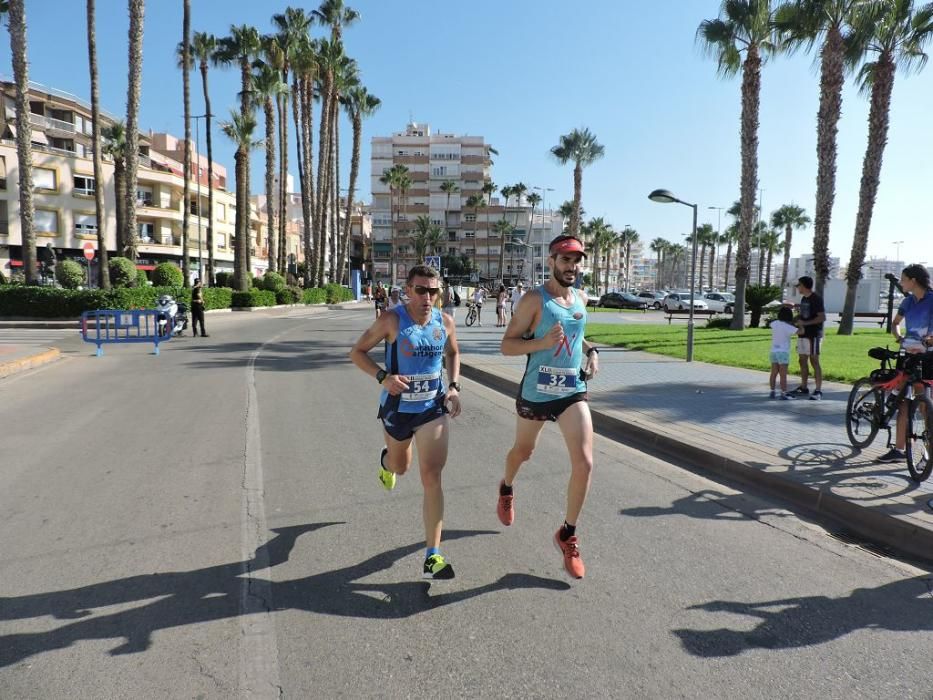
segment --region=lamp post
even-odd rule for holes
[[[694,305],[697,246],[697,204],[691,204],[678,199],[669,190],[657,189],[648,194],[650,200],[659,203],[678,203],[693,208],[692,255],[690,291],[690,303],[687,334],[686,362],[692,362],[693,358],[694,332]]]
[[[202,239],[202,213],[201,190],[201,172],[199,142],[200,125],[199,119],[215,116],[208,114],[190,116],[196,123],[196,147],[197,161],[198,165],[197,172],[197,196],[198,204],[197,208],[198,224],[198,277],[203,285],[203,262]],[[208,183],[211,188],[213,183]]]
[[[896,247],[896,257],[895,262],[899,265],[901,264],[900,255],[900,246],[904,243],[903,239],[898,241],[893,241],[893,243]]]

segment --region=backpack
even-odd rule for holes
[[[454,306],[459,307],[461,304],[461,300],[459,295],[455,289],[453,292]]]

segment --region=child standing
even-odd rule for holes
[[[776,398],[775,388],[776,378],[780,374],[781,399],[788,400],[793,397],[787,393],[787,370],[789,361],[791,339],[797,337],[798,329],[793,323],[793,313],[787,305],[780,307],[777,318],[771,323],[772,337],[772,344],[770,354],[771,369],[770,376],[770,399]]]

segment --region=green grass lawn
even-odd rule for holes
[[[702,362],[769,371],[770,366],[769,358],[771,331],[764,328],[750,328],[743,331],[712,329],[697,326],[694,337],[694,359]],[[889,345],[895,347],[893,337],[881,330],[857,329],[852,336],[838,336],[828,329],[821,355],[824,380],[852,382],[878,367],[879,363],[867,356],[868,348]],[[687,326],[642,324],[622,325],[587,323],[586,338],[594,342],[685,359]],[[793,346],[789,374],[799,374],[799,367]]]

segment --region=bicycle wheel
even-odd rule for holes
[[[872,443],[879,430],[883,408],[883,392],[875,388],[868,378],[862,378],[855,382],[848,398],[846,414],[846,429],[849,441],[855,448],[863,448]]]
[[[909,416],[906,452],[908,469],[911,479],[917,482],[921,482],[927,479],[933,470],[933,459],[930,454],[933,450],[933,400],[926,396],[920,396],[913,399],[909,405]]]
[[[476,312],[474,308],[471,308],[468,313],[466,317],[465,322],[466,326],[471,326],[475,323],[476,319]]]

